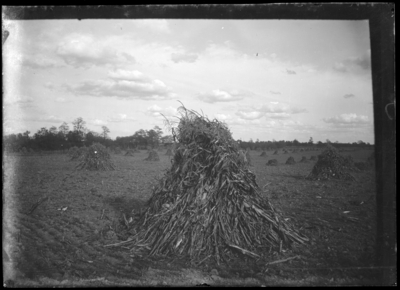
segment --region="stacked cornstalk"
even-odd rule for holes
[[[292,165],[296,163],[293,157],[291,155],[287,160],[285,164],[290,165]]]
[[[172,149],[168,148],[165,155],[170,156],[172,156],[173,155],[171,150]]]
[[[84,147],[81,147],[76,150],[74,150],[72,154],[71,155],[70,161],[71,160],[77,160],[82,158],[86,153],[88,148],[86,146],[82,146]]]
[[[74,147],[69,148],[67,155],[71,158],[74,156],[79,149],[77,146],[72,146]]]
[[[310,159],[312,161],[316,161],[317,159],[317,157],[315,156],[311,156]]]
[[[114,154],[121,154],[122,152],[121,148],[117,146],[117,147],[114,148],[113,151]]]
[[[304,155],[300,161],[302,163],[308,163],[308,161],[306,157]]]
[[[267,155],[265,151],[262,151],[261,155],[259,156],[263,156],[266,157]]]
[[[278,163],[277,159],[270,159],[272,160],[267,160],[269,161],[265,164],[268,166],[277,166],[278,164]]]
[[[134,151],[133,150],[129,148],[125,153],[124,156],[134,156]]]
[[[149,150],[149,156],[145,159],[143,160],[150,161],[159,161],[160,159],[158,154],[155,150],[151,150],[150,152]]]
[[[273,155],[277,155],[278,153],[278,151],[276,149],[274,153],[273,154]]]
[[[349,165],[349,160],[344,157],[340,154],[336,148],[329,144],[327,144],[327,149],[318,156],[318,160],[310,173],[307,177],[307,179],[314,180],[325,180],[333,178],[336,179],[340,179],[355,180],[355,178],[348,172],[354,170],[354,168],[350,163]]]
[[[22,147],[19,152],[23,154],[27,154],[28,152],[28,151],[26,147]]]
[[[198,265],[210,261],[219,263],[226,262],[239,253],[258,258],[272,249],[285,248],[298,243],[304,243],[308,239],[297,232],[291,224],[279,215],[269,201],[261,196],[261,191],[256,182],[256,176],[249,170],[242,157],[238,146],[226,125],[215,119],[211,121],[203,116],[182,106],[178,109],[181,114],[179,125],[172,132],[179,145],[173,157],[171,167],[155,187],[145,210],[131,231],[132,240],[125,243],[133,253],[141,253],[147,249],[149,255],[159,255],[172,258],[181,255]]]
[[[114,170],[115,168],[114,164],[112,163],[110,155],[105,147],[99,143],[95,143],[88,148],[87,148],[81,159],[80,163],[75,168],[79,170],[83,169],[92,170],[101,170],[105,171],[110,170]]]
[[[353,156],[348,155],[344,157],[344,165],[348,168],[352,170],[357,170],[356,166],[355,168],[355,163],[352,157]]]
[[[246,158],[247,164],[248,166],[252,166],[252,162],[251,157],[249,151],[250,150],[246,150]]]

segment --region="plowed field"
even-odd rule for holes
[[[122,285],[138,286],[159,285],[177,285],[186,286],[206,284],[211,285],[371,285],[375,283],[376,270],[373,266],[376,227],[375,198],[376,185],[373,169],[352,173],[358,181],[311,181],[303,179],[311,170],[315,162],[299,163],[302,156],[310,157],[321,152],[315,151],[273,155],[273,151],[267,151],[267,156],[260,156],[261,152],[251,151],[252,165],[249,169],[255,172],[258,183],[264,194],[285,217],[293,220],[297,227],[310,238],[310,243],[292,250],[271,253],[271,262],[296,257],[290,260],[268,265],[248,267],[238,264],[208,268],[193,268],[183,261],[131,257],[129,251],[123,247],[109,248],[103,246],[128,239],[123,216],[129,217],[145,205],[152,192],[152,187],[170,165],[170,157],[159,151],[160,161],[144,161],[149,154],[143,150],[133,156],[111,155],[117,169],[113,171],[75,171],[76,161],[70,161],[66,155],[5,155],[3,161],[3,265],[7,286],[99,286]],[[353,151],[343,154],[352,155],[355,161],[365,161],[372,151]],[[265,166],[266,162],[273,158],[278,160],[278,166]],[[286,165],[285,161],[292,155],[297,163],[293,165]]]

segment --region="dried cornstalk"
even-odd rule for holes
[[[101,170],[105,171],[110,170],[114,170],[115,168],[114,164],[112,163],[110,155],[105,147],[99,143],[95,143],[87,149],[86,149],[84,154],[81,158],[80,163],[75,168],[79,170],[83,169],[92,170]]]
[[[344,157],[340,154],[336,148],[329,144],[327,144],[327,149],[318,156],[318,160],[310,173],[306,178],[312,180],[324,180],[333,178],[336,179],[340,179],[355,180],[354,176],[350,175],[349,171],[359,171],[354,165],[351,157]]]
[[[172,130],[175,139],[179,142],[172,160],[171,168],[167,170],[156,186],[144,212],[140,216],[138,222],[132,225],[133,240],[129,243],[132,253],[142,252],[145,246],[150,248],[148,255],[174,256],[179,255],[189,256],[190,261],[199,264],[206,260],[221,263],[229,261],[230,256],[240,253],[253,257],[263,257],[266,244],[277,249],[281,245],[289,248],[292,244],[305,242],[309,240],[297,231],[291,223],[280,216],[269,201],[261,196],[261,191],[256,182],[256,176],[248,168],[247,162],[226,125],[215,119],[211,121],[195,112],[181,106],[180,111],[182,115],[178,126]]]

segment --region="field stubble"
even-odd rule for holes
[[[66,155],[32,156],[5,156],[4,196],[7,206],[3,213],[3,227],[7,243],[5,247],[9,259],[5,264],[5,269],[11,269],[9,278],[19,285],[73,285],[77,286],[122,285],[195,285],[205,283],[211,285],[360,285],[373,284],[376,271],[373,266],[376,226],[375,193],[376,189],[374,170],[354,173],[357,182],[339,181],[310,181],[304,179],[316,162],[298,163],[302,156],[310,157],[319,153],[314,151],[273,155],[278,161],[278,166],[265,166],[273,151],[267,151],[267,157],[260,156],[259,152],[251,150],[252,165],[249,169],[255,172],[259,186],[275,207],[284,217],[293,221],[300,230],[310,238],[310,243],[292,249],[271,254],[271,262],[298,256],[286,262],[244,268],[240,263],[233,263],[230,268],[220,267],[196,269],[185,265],[185,261],[176,260],[173,269],[170,261],[159,259],[148,259],[130,256],[128,250],[121,248],[105,248],[104,245],[121,241],[127,238],[123,217],[130,217],[133,211],[139,211],[151,196],[152,187],[170,166],[171,157],[160,152],[160,161],[144,161],[148,153],[142,150],[133,156],[111,155],[117,169],[113,171],[75,171],[76,161],[70,161]],[[371,151],[356,151],[350,153],[356,161],[365,161]],[[286,165],[285,161],[292,155],[297,163],[293,165]]]

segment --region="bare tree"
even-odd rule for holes
[[[63,132],[61,133],[65,136],[68,134],[69,128],[68,124],[65,122],[63,122],[62,125],[60,125],[58,129],[59,129],[59,132]]]
[[[108,135],[109,132],[110,134],[110,129],[109,131],[108,127],[104,126],[102,126],[102,135],[104,139],[107,139]]]
[[[72,122],[72,123],[75,131],[79,132],[79,135],[83,136],[86,129],[85,127],[86,123],[83,119],[84,118],[79,117]]]

